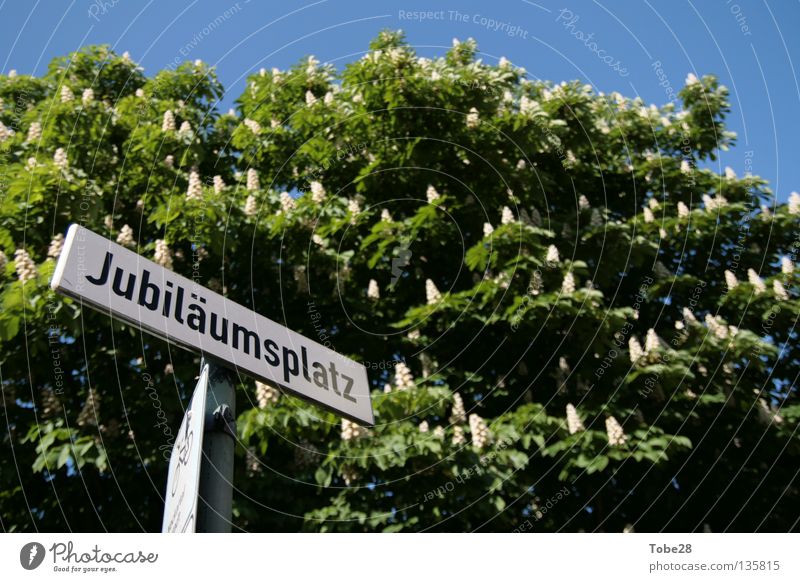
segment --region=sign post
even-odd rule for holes
[[[190,432],[203,445],[197,485],[185,481],[184,505],[168,496],[163,523],[165,531],[230,531],[235,427],[235,394],[231,368],[282,388],[286,391],[366,426],[374,425],[369,383],[364,366],[265,317],[155,263],[77,224],[69,227],[51,283],[52,289],[186,349],[204,354],[199,384],[180,431],[188,441]],[[177,438],[173,457],[183,460],[174,467],[170,460],[170,487],[181,480],[176,474],[196,459],[198,448],[184,441],[179,451]]]
[[[198,514],[198,532],[230,533],[231,527],[235,436],[235,397],[234,380],[228,370],[212,362],[205,364],[208,371],[209,385],[205,400],[205,430],[202,449],[202,466],[200,474]]]

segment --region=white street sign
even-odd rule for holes
[[[374,424],[367,374],[364,366],[183,277],[77,224],[72,224],[69,229],[51,284],[55,291],[74,297],[98,309],[125,320],[183,347],[216,357],[256,378],[279,386],[367,426]]]
[[[205,364],[184,417],[174,444],[170,458],[162,529],[162,533],[194,533],[197,520],[197,510],[203,442],[206,395],[208,387],[208,364]]]

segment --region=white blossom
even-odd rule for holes
[[[203,195],[202,184],[197,168],[193,167],[190,171],[186,196],[186,200],[195,200],[202,199]]]
[[[310,188],[312,196],[312,201],[317,204],[321,204],[325,199],[326,191],[322,184],[318,181],[312,181],[310,184]]]
[[[163,115],[162,126],[162,132],[168,132],[176,130],[176,124],[174,115],[171,110],[166,110]]]
[[[494,230],[493,226],[489,223],[485,222],[483,226],[483,233],[484,237],[488,237],[491,236]]]
[[[702,196],[706,211],[711,211],[716,209],[720,209],[726,206],[728,202],[726,198],[719,194],[713,197],[713,198],[706,194]]]
[[[734,180],[738,177],[736,173],[731,167],[727,166],[726,165],[724,172],[726,179],[730,180]]]
[[[14,131],[6,126],[0,121],[0,144],[9,138],[14,135]]]
[[[629,340],[628,344],[629,346],[629,354],[630,360],[632,364],[636,365],[644,355],[644,351],[641,346],[638,340],[634,335]]]
[[[587,210],[591,208],[591,205],[588,199],[585,195],[581,194],[579,197],[578,202],[578,208],[581,210]]]
[[[11,69],[8,74],[8,78],[16,78],[17,76],[17,72],[15,69]]]
[[[187,121],[183,121],[177,133],[182,137],[186,137],[191,135],[192,131],[191,124]]]
[[[511,209],[507,206],[503,206],[501,216],[501,224],[505,225],[507,224],[511,224],[515,222],[515,218],[513,213]]]
[[[426,299],[428,305],[433,305],[438,304],[441,300],[441,295],[438,289],[435,284],[431,279],[426,279]]]
[[[213,186],[215,193],[219,194],[223,191],[225,187],[225,183],[223,179],[220,175],[215,175],[213,178]]]
[[[762,220],[768,220],[772,215],[772,213],[770,209],[767,205],[763,204],[760,206],[761,212],[761,216]]]
[[[74,101],[74,95],[70,88],[66,85],[62,85],[60,91],[60,99],[62,103],[68,103]]]
[[[361,208],[359,203],[357,199],[352,198],[348,200],[348,211],[351,215],[351,224],[355,224],[357,216],[361,213]]]
[[[472,107],[466,117],[466,124],[467,128],[472,129],[478,127],[480,123],[479,114],[478,110],[474,107]]]
[[[83,105],[87,105],[94,101],[94,96],[95,98],[94,92],[92,88],[85,88],[82,93],[82,101]]]
[[[453,446],[459,446],[466,443],[466,438],[464,434],[464,430],[462,426],[455,426],[452,441]]]
[[[170,169],[174,168],[174,156],[172,155],[167,155],[164,160],[164,165]]]
[[[489,441],[491,437],[489,429],[485,421],[477,414],[472,413],[469,417],[469,421],[472,443],[475,448],[479,450],[484,448]]]
[[[306,73],[309,77],[314,77],[317,72],[317,68],[319,64],[319,60],[312,55],[310,55],[307,60]]]
[[[309,90],[307,90],[305,96],[306,105],[310,107],[316,104],[317,100],[313,93]]]
[[[280,201],[282,212],[286,213],[290,212],[296,208],[296,203],[294,199],[286,192],[282,192],[280,195]]]
[[[541,107],[537,101],[530,99],[524,95],[520,98],[520,114],[527,116],[533,115],[541,111]]]
[[[449,419],[452,424],[462,423],[466,421],[466,413],[465,408],[462,397],[459,393],[453,393],[453,403],[451,411],[451,415]]]
[[[155,246],[154,261],[158,264],[168,269],[172,269],[173,267],[172,254],[165,240],[161,239],[155,240]]]
[[[350,486],[354,483],[360,478],[360,474],[355,467],[347,466],[341,467],[341,476],[346,486]]]
[[[645,223],[652,223],[655,219],[654,215],[652,211],[649,207],[645,207],[643,210],[643,214]]]
[[[368,431],[366,428],[352,421],[343,418],[341,424],[341,440],[348,441],[358,439],[366,435]]]
[[[428,185],[426,192],[427,201],[430,203],[436,202],[435,201],[440,198],[440,195],[433,185]]]
[[[121,245],[127,247],[131,248],[135,246],[135,242],[132,228],[126,223],[121,229],[117,237],[116,242]]]
[[[280,390],[274,387],[256,380],[256,396],[259,409],[266,409],[270,406],[278,403],[280,395]]]
[[[316,233],[312,235],[312,242],[318,246],[323,248],[327,245],[325,241],[320,235]]]
[[[724,324],[719,316],[713,316],[710,314],[706,314],[704,320],[709,330],[719,339],[724,339],[728,337],[729,331],[728,327]]]
[[[392,222],[392,218],[390,213],[389,213],[388,209],[384,208],[381,213],[381,221],[388,222]]]
[[[257,202],[255,197],[251,193],[247,198],[245,203],[244,210],[244,214],[247,216],[255,216],[257,213]]]
[[[329,106],[333,104],[334,102],[334,96],[332,92],[328,91],[325,95],[323,101],[325,105]]]
[[[394,376],[395,380],[395,385],[398,390],[402,391],[414,388],[415,385],[413,376],[407,365],[402,361],[396,363]]]
[[[687,76],[685,80],[685,83],[687,86],[697,84],[699,81],[695,74],[690,72]]]
[[[694,315],[693,311],[688,307],[684,307],[682,311],[683,318],[688,322],[691,323],[696,323],[697,321],[696,317]]]
[[[784,256],[781,260],[781,269],[783,274],[789,275],[793,273],[794,269],[794,265],[792,261],[788,256]]]
[[[498,67],[505,69],[505,68],[509,68],[511,65],[510,61],[505,57],[503,56],[502,55],[498,61]]]
[[[0,275],[4,272],[8,262],[7,256],[5,254],[1,249],[0,252]]]
[[[627,438],[622,428],[614,416],[607,417],[605,422],[607,435],[610,446],[621,446],[625,444]]]
[[[652,210],[656,210],[661,207],[660,206],[658,199],[652,197],[648,199],[648,205]]]
[[[69,164],[66,151],[62,148],[57,148],[54,155],[53,159],[54,163],[59,169],[63,170],[67,170]]]
[[[135,93],[135,95],[137,98],[141,98],[145,97],[145,94],[143,89],[142,88],[138,88]]]
[[[776,279],[773,282],[773,290],[776,297],[780,300],[788,300],[789,298],[788,293],[783,285],[780,280]]]
[[[253,168],[249,168],[247,171],[246,186],[247,191],[255,191],[260,189],[260,182],[259,177],[257,171]]]
[[[724,273],[726,284],[729,290],[733,290],[738,284],[738,280],[734,273],[729,270],[725,270]]]
[[[523,159],[519,159],[516,164],[516,169],[519,170],[525,170],[526,166],[526,161]]]
[[[800,195],[796,192],[792,192],[789,197],[788,206],[788,212],[791,214],[800,214]]]
[[[751,268],[747,270],[748,281],[754,286],[756,294],[760,294],[766,291],[766,287],[763,281],[759,275]]]
[[[655,330],[651,327],[647,332],[645,342],[645,346],[644,348],[646,353],[651,353],[657,350],[661,347],[661,341]]]
[[[419,432],[424,434],[429,432],[429,423],[426,421],[422,421],[418,426],[418,428]]]
[[[22,249],[17,249],[15,252],[15,267],[18,278],[23,284],[28,281],[37,277],[39,275],[35,264],[26,250]]]
[[[42,127],[40,122],[32,122],[28,129],[27,138],[27,142],[34,142],[38,141],[41,137],[42,133]]]
[[[575,292],[576,286],[575,279],[573,274],[570,270],[565,276],[562,282],[562,293],[566,295],[570,295]]]
[[[559,251],[555,245],[549,245],[547,252],[545,262],[550,265],[553,265],[558,263],[560,259],[559,255]]]
[[[275,118],[270,119],[270,126],[272,130],[279,128],[281,125],[281,121]]]
[[[57,259],[60,255],[63,248],[64,239],[63,235],[59,233],[52,239],[50,244],[48,250],[47,256],[51,258],[56,258]]]
[[[380,298],[380,293],[378,284],[375,279],[370,279],[367,292],[367,297],[372,300],[376,300]]]
[[[684,218],[684,217],[688,217],[690,213],[689,209],[686,204],[680,201],[679,201],[677,205],[678,213],[679,217]]]
[[[445,436],[445,431],[443,427],[441,426],[436,426],[433,431],[433,433],[434,437],[440,440],[444,440]]]
[[[684,174],[688,174],[692,172],[692,167],[688,160],[683,159],[685,160],[682,160],[680,165],[680,169]]]
[[[256,121],[248,118],[245,118],[243,122],[246,127],[254,134],[257,135],[261,132],[261,128],[260,124]]]
[[[571,403],[566,405],[566,417],[569,434],[574,434],[586,430],[579,416],[576,409]]]

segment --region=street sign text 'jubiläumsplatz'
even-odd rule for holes
[[[207,354],[238,368],[254,377],[280,386],[289,391],[366,425],[374,424],[367,374],[364,366],[183,277],[79,225],[71,225],[51,283],[53,290],[81,300],[102,311],[107,312],[180,346]]]

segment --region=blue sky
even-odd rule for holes
[[[427,1],[343,1],[175,0],[158,2],[137,0],[0,0],[0,71],[42,74],[50,60],[87,44],[110,43],[119,53],[127,50],[149,75],[175,61],[201,59],[215,65],[228,92],[221,106],[226,110],[243,88],[245,76],[263,67],[287,67],[309,53],[338,66],[358,58],[380,29],[401,28],[422,56],[436,56],[451,46],[453,37],[477,39],[484,61],[493,62],[502,55],[526,69],[530,77],[557,81],[579,79],[607,92],[615,90],[659,104],[669,101],[669,88],[679,90],[688,72],[716,74],[730,88],[732,108],[728,127],[739,135],[736,148],[721,157],[721,165],[731,165],[740,175],[749,170],[766,178],[781,201],[793,190],[800,190],[800,165],[797,160],[800,129],[800,89],[795,62],[800,68],[800,42],[795,28],[800,22],[800,1],[760,2],[746,0],[609,2],[585,0],[480,2],[471,0]],[[420,19],[419,10],[431,13]],[[657,61],[664,73],[656,74]]]

